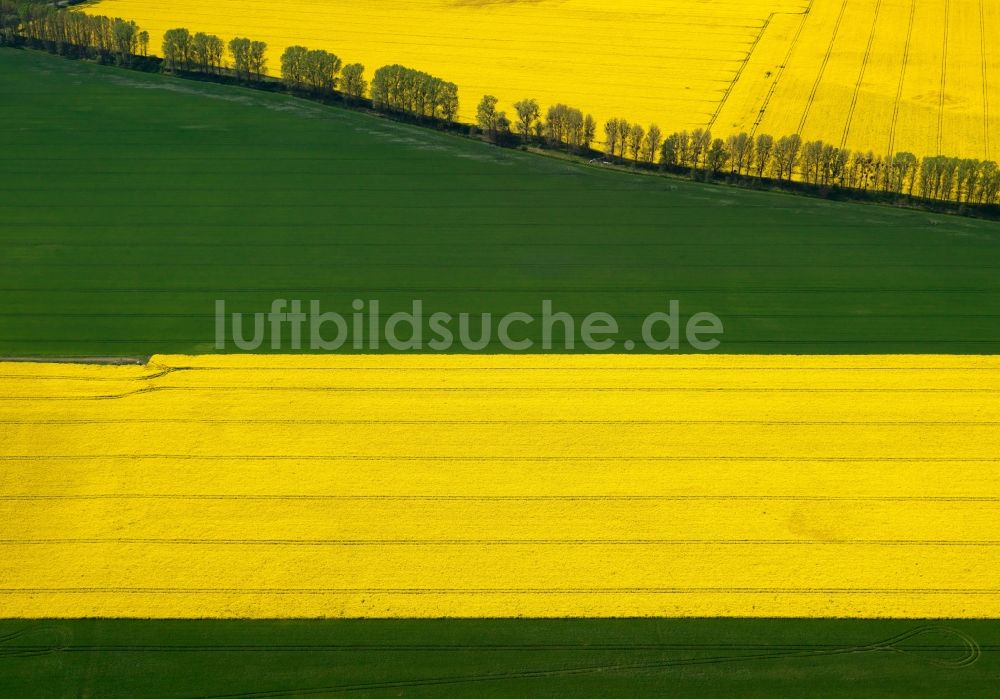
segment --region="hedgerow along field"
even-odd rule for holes
[[[133,356],[214,352],[214,301],[225,298],[229,312],[264,312],[275,298],[321,300],[325,309],[348,311],[353,298],[379,298],[384,314],[409,308],[412,299],[422,299],[428,312],[537,312],[543,299],[578,317],[599,310],[618,316],[623,337],[638,337],[642,317],[678,299],[684,316],[709,310],[726,323],[721,351],[733,353],[996,353],[1000,290],[996,276],[1000,231],[995,223],[875,206],[860,206],[628,174],[571,164],[283,96],[132,72],[23,51],[0,51],[0,86],[8,128],[0,136],[0,203],[3,207],[0,356]]]
[[[346,1],[268,3],[235,1],[158,3],[146,0],[102,0],[87,7],[96,13],[133,19],[150,32],[152,51],[158,51],[163,30],[179,26],[223,36],[249,36],[269,43],[271,72],[278,71],[280,53],[292,43],[331,50],[347,62],[362,61],[370,71],[398,61],[457,82],[465,97],[460,116],[474,122],[476,104],[484,93],[498,96],[510,115],[517,100],[536,97],[543,106],[566,102],[594,115],[600,125],[613,116],[661,127],[665,133],[708,127],[721,138],[743,131],[780,136],[793,133],[854,150],[996,160],[1000,136],[1000,6],[986,0],[750,0],[693,3],[683,0],[604,2],[585,0],[530,2],[452,2],[441,0],[402,4],[386,0],[358,4]]]

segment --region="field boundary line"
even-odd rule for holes
[[[872,21],[872,25],[862,63],[848,112],[840,145],[841,150],[845,149],[849,135],[861,88],[868,66],[878,26],[883,0],[877,0]]]
[[[765,20],[736,72],[733,78],[729,83],[725,91],[721,100],[714,111],[706,127],[711,132],[714,128],[716,123],[731,95],[733,90],[740,80],[744,71],[749,63],[761,40],[768,29],[773,19],[778,13],[771,13]]]
[[[824,77],[826,69],[836,43],[845,13],[850,0],[841,0],[841,6],[826,53],[825,54],[811,92],[807,100],[804,111],[798,126],[797,133],[801,135],[803,132],[816,96],[819,88]]]
[[[0,396],[0,400],[21,403],[29,401],[114,401],[147,394],[165,392],[196,392],[227,393],[249,392],[324,393],[342,396],[346,394],[392,394],[443,393],[447,394],[506,393],[673,393],[735,394],[753,393],[774,394],[1000,394],[999,388],[945,388],[929,387],[907,388],[826,388],[819,389],[794,387],[771,388],[757,387],[752,388],[709,386],[618,387],[604,386],[589,387],[575,386],[480,386],[458,387],[422,386],[380,387],[344,386],[148,386],[114,394],[76,395],[40,395]],[[28,458],[7,456],[2,458]],[[59,458],[71,458],[67,455]]]
[[[109,356],[93,357],[26,357],[18,356],[6,357],[0,356],[0,366],[4,363],[37,364],[65,364],[88,365],[104,365],[109,366],[132,365],[147,366],[152,356],[134,357],[113,357]]]
[[[389,501],[448,502],[460,501],[481,502],[616,502],[620,501],[657,502],[688,502],[707,501],[730,502],[853,502],[1000,503],[1000,496],[907,496],[899,495],[877,496],[853,495],[836,496],[812,495],[699,495],[695,494],[679,495],[618,494],[588,495],[371,495],[318,494],[242,494],[94,493],[96,494],[50,495],[29,494],[11,495],[0,494],[0,502],[42,501],[143,500],[231,501],[350,501],[373,502]]]
[[[917,0],[911,0],[906,40],[902,60],[900,75],[895,100],[892,118],[890,122],[889,143],[887,155],[891,157],[894,153],[898,120],[907,71],[912,42],[913,30],[917,4]]]
[[[984,126],[985,158],[988,162],[991,158],[990,132],[989,113],[989,88],[988,69],[987,38],[985,16],[985,4],[986,0],[980,0],[979,5],[979,13],[981,44],[980,48],[981,52],[982,66]]]
[[[642,419],[568,420],[549,419],[541,420],[500,419],[494,420],[465,420],[457,419],[425,420],[369,419],[280,419],[276,418],[254,419],[143,418],[111,418],[104,419],[30,420],[1,420],[0,425],[64,426],[77,425],[195,424],[274,425],[448,425],[534,425],[538,426],[579,425],[651,426],[666,425],[716,425],[807,426],[860,425],[868,427],[893,426],[937,426],[941,427],[1000,426],[1000,420],[971,421],[967,420],[913,421],[827,420],[806,421],[802,420],[735,420],[719,419],[697,420],[646,420]]]
[[[478,463],[605,463],[632,462],[668,463],[705,462],[734,463],[763,463],[882,464],[888,463],[911,464],[987,464],[1000,463],[1000,457],[969,457],[909,456],[905,457],[859,456],[811,456],[737,455],[727,456],[695,455],[666,456],[657,454],[647,455],[591,456],[527,456],[476,454],[447,455],[345,454],[128,454],[106,454],[60,455],[0,455],[2,461],[33,463],[74,460],[85,461],[106,460],[138,462],[160,460],[184,461],[279,462],[295,461],[310,462],[362,462],[457,463],[461,462]]]
[[[950,16],[951,0],[945,0],[944,7],[944,13],[942,55],[941,75],[939,97],[938,131],[937,136],[937,155],[943,155],[944,118],[945,104],[945,95],[947,83],[948,55],[948,48],[950,29]]]
[[[767,93],[750,131],[751,138],[755,137],[758,129],[763,121],[764,117],[782,76],[797,46],[808,19],[812,11],[815,0],[809,0],[808,7],[801,13],[801,19],[797,30],[790,44],[783,61]]]
[[[0,539],[0,546],[66,546],[70,545],[173,546],[227,546],[330,547],[433,546],[674,546],[839,546],[924,547],[1000,547],[1000,540],[924,539],[664,539],[529,539],[495,539],[481,538],[459,539],[236,539],[146,538],[59,538],[55,539]]]
[[[828,595],[832,594],[919,595],[983,595],[994,596],[1000,594],[1000,588],[841,588],[735,587],[615,587],[573,588],[276,588],[247,587],[243,588],[123,587],[98,586],[92,587],[18,588],[0,588],[0,595],[75,594],[169,594],[278,595],[384,594],[389,595],[458,595],[563,594],[576,595],[599,594],[684,594],[807,594]]]

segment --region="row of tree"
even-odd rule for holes
[[[267,63],[266,53],[267,49],[266,43],[243,37],[235,37],[228,43],[229,51],[233,61],[232,69],[237,79],[248,81],[261,81],[266,73]]]
[[[318,93],[334,91],[337,85],[338,75],[343,65],[341,59],[335,54],[322,50],[311,50],[302,46],[291,46],[286,49],[281,58],[281,77],[287,88],[295,90],[305,90]]]
[[[114,55],[120,63],[129,63],[133,57],[148,55],[149,35],[134,23],[108,17],[61,11],[50,4],[27,4],[0,0],[0,37],[16,36],[40,43],[53,52],[95,58]],[[263,81],[267,72],[267,43],[243,37],[232,38],[227,44],[218,36],[201,32],[193,33],[186,28],[173,28],[164,32],[162,47],[162,68],[167,71],[194,72],[219,75],[228,69],[239,79],[248,82]],[[372,84],[372,95],[375,108],[407,112],[417,116],[453,121],[458,113],[458,89],[455,84],[402,66],[387,66],[378,72]],[[281,56],[281,76],[283,84],[290,90],[318,95],[341,93],[350,98],[363,99],[369,89],[361,63],[345,65],[337,55],[327,51],[291,45]],[[226,61],[227,48],[231,62]]]
[[[667,167],[709,171],[714,174],[728,170],[733,174],[788,180],[792,179],[802,146],[801,138],[796,135],[784,137],[776,140],[770,135],[762,134],[755,139],[744,133],[725,140],[713,138],[711,132],[705,129],[697,129],[692,132],[683,131],[670,134],[664,140],[659,152],[661,164]]]
[[[767,133],[752,137],[745,132],[722,139],[715,138],[705,129],[671,134],[664,141],[660,155],[663,166],[706,171],[709,175],[729,174],[791,181],[796,174],[802,182],[821,187],[836,187],[872,192],[880,192],[973,204],[997,204],[1000,193],[1000,169],[996,162],[940,156],[920,158],[910,152],[901,152],[886,156],[869,151],[854,151],[817,140],[805,142],[796,133],[776,139]]]
[[[302,46],[291,46],[286,49],[281,58],[281,74],[283,83],[290,90],[305,91],[320,95],[333,93],[338,90],[350,98],[362,98],[368,87],[364,77],[364,66],[358,63],[344,66],[338,56],[324,50],[312,50]]]
[[[14,0],[0,0],[0,46],[6,44],[10,44],[15,42],[18,36],[18,29],[21,23],[21,3]]]
[[[615,160],[630,160],[643,166],[703,173],[709,177],[732,175],[790,182],[795,180],[819,187],[889,193],[970,204],[1000,204],[1000,166],[995,162],[939,156],[920,158],[906,151],[885,156],[869,151],[853,151],[817,140],[805,142],[797,133],[777,138],[767,134],[736,134],[716,139],[708,129],[675,132],[665,136],[656,124],[645,127],[617,117],[604,123],[605,155]],[[593,118],[561,103],[550,107],[544,120],[537,100],[525,99],[515,103],[516,119],[511,123],[494,95],[485,95],[477,109],[477,126],[491,140],[502,143],[512,131],[525,143],[536,142],[582,152],[589,151],[595,135]]]
[[[110,58],[120,64],[130,63],[134,57],[147,55],[149,46],[149,34],[141,30],[135,22],[116,18],[61,11],[49,4],[22,3],[15,5],[7,2],[0,10],[0,16],[4,17],[4,35],[8,36],[15,32],[21,37],[41,43],[51,52],[85,58]]]
[[[459,106],[458,89],[457,85],[426,73],[396,64],[379,68],[373,75],[370,88],[372,105],[376,109],[403,112],[419,117],[429,117],[451,122],[457,117]]]
[[[552,147],[563,147],[580,152],[589,151],[596,137],[596,123],[590,114],[585,114],[580,110],[564,104],[557,104],[549,107],[544,120],[537,100],[525,99],[515,104],[516,118],[512,123],[505,112],[497,109],[499,98],[486,94],[478,105],[476,126],[491,140],[498,143],[505,141],[514,132],[524,141],[536,140]]]
[[[621,158],[631,157],[634,161],[653,164],[661,147],[662,140],[662,132],[656,124],[651,124],[647,130],[639,124],[630,124],[626,119],[611,119],[605,123],[604,129],[605,135],[605,143],[608,155]]]
[[[362,98],[367,90],[363,65],[357,63],[344,66],[341,58],[331,52],[295,45],[287,48],[280,58],[281,81],[290,91],[310,93],[317,96],[332,95],[339,90],[349,97]],[[165,31],[162,46],[164,69],[217,74],[229,69],[225,57],[227,45],[218,36],[202,33],[192,34],[187,28],[176,28]],[[266,43],[237,36],[228,42],[232,73],[239,79],[250,82],[263,80],[267,70]]]
[[[932,198],[979,204],[1000,204],[1000,166],[994,161],[982,161],[970,159],[961,159],[943,156],[924,158],[920,163],[921,196]]]
[[[162,52],[165,69],[173,71],[181,70],[190,71],[195,70],[208,73],[220,73],[223,67],[225,45],[219,37],[199,32],[193,35],[186,28],[176,28],[165,31],[162,43]]]
[[[219,75],[229,68],[229,64],[225,61],[227,48],[232,61],[232,70],[234,75],[244,81],[261,80],[266,72],[267,64],[266,53],[268,44],[243,37],[232,38],[227,44],[218,36],[200,32],[193,34],[186,28],[173,28],[164,32],[162,46],[163,70],[197,72]]]

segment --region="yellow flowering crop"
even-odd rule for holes
[[[0,363],[0,617],[95,616],[186,617],[392,616],[831,616],[996,617],[1000,611],[995,575],[1000,566],[1000,487],[994,475],[1000,448],[1000,357],[765,357],[743,356],[654,357],[548,356],[156,357],[146,367]]]
[[[710,126],[718,137],[742,131],[783,135],[800,131],[807,140],[819,138],[854,149],[995,159],[1000,124],[1000,4],[983,0],[718,0],[705,4],[686,0],[556,1],[425,0],[407,3],[390,0],[262,3],[237,0],[154,2],[147,0],[102,0],[87,6],[91,12],[134,19],[151,33],[151,50],[158,52],[164,29],[180,26],[229,38],[246,36],[268,42],[270,72],[277,72],[281,52],[292,43],[332,50],[347,62],[363,62],[370,73],[383,64],[400,63],[458,82],[462,99],[461,118],[472,122],[480,96],[494,93],[512,118],[514,101],[536,97],[544,107],[561,101],[592,113],[600,124],[611,116],[660,125],[666,132]]]

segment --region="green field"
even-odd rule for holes
[[[722,351],[745,353],[1000,353],[1000,224],[884,207],[847,204],[609,171],[488,145],[359,113],[270,94],[69,61],[34,52],[0,50],[0,356],[126,356],[214,352],[213,302],[224,298],[232,311],[266,311],[274,298],[320,299],[329,310],[348,311],[352,298],[378,298],[387,314],[421,298],[430,311],[505,313],[536,310],[544,298],[577,315],[606,310],[621,319],[623,335],[636,336],[641,317],[678,298],[685,313],[712,311],[727,323]],[[664,620],[274,621],[0,620],[0,697],[395,696],[986,696],[1000,683],[1000,624],[994,621]],[[952,665],[971,657],[968,637],[981,655],[961,670]]]
[[[623,336],[637,337],[640,318],[677,298],[683,314],[712,311],[726,323],[722,351],[736,353],[989,353],[1000,352],[1000,224],[876,206],[864,206],[616,172],[494,147],[471,140],[282,96],[68,61],[37,53],[0,49],[0,153],[0,356],[132,356],[213,351],[213,301],[225,298],[229,311],[267,311],[273,298],[322,300],[324,309],[349,313],[352,298],[379,299],[386,314],[422,299],[428,312],[536,312],[544,298],[572,314],[608,311],[620,319]]]
[[[663,620],[409,621],[173,621],[90,621],[0,622],[0,695],[43,697],[80,696],[111,697],[164,696],[178,697],[407,696],[563,697],[567,696],[776,697],[826,696],[847,697],[987,696],[1000,679],[1000,633],[994,622],[976,622],[747,620]],[[904,638],[918,628],[927,633]],[[942,632],[942,625],[963,635]],[[962,667],[978,651],[977,659]]]

